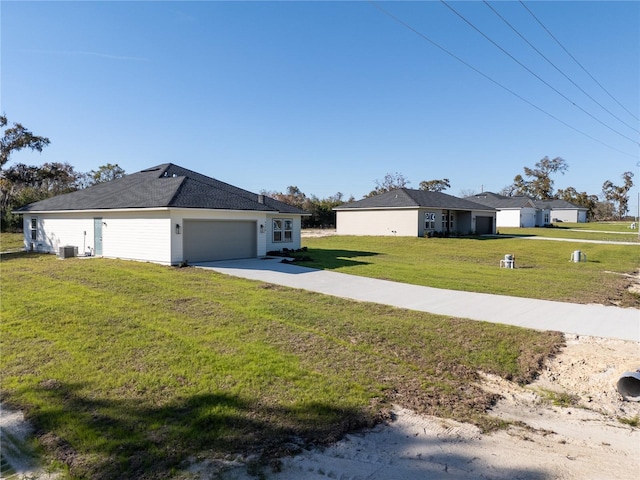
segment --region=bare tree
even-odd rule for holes
[[[394,173],[387,173],[383,180],[376,180],[376,188],[364,197],[369,197],[390,191],[401,188],[405,188],[410,182],[409,180],[405,178],[401,173],[396,172]]]

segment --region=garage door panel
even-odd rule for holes
[[[224,221],[184,220],[183,239],[184,259],[189,262],[197,262],[257,257],[257,230],[255,221]]]
[[[477,216],[476,219],[476,233],[480,235],[485,234],[493,234],[493,217]]]

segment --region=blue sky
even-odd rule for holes
[[[317,2],[57,2],[1,1],[1,110],[10,118],[52,141],[42,154],[21,152],[12,156],[12,163],[68,162],[81,172],[116,162],[129,173],[169,161],[252,191],[284,191],[290,184],[321,198],[340,192],[359,199],[389,172],[399,172],[417,189],[421,180],[450,179],[452,196],[471,191],[498,191],[545,156],[565,158],[570,168],[566,174],[554,176],[556,189],[569,187],[599,195],[605,179],[621,185],[621,173],[632,170],[639,184],[640,138],[640,2],[586,2],[524,1],[524,5],[610,94],[606,93],[579,67],[519,2]],[[452,11],[447,4],[526,67],[522,67]],[[526,44],[489,6],[549,59],[553,66]]]

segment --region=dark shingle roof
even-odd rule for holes
[[[589,210],[585,207],[579,206],[571,203],[567,201],[559,199],[555,199],[551,200],[534,200],[535,205],[539,208],[544,209],[566,209]]]
[[[498,209],[531,207],[541,209],[572,209],[587,210],[586,208],[578,206],[564,200],[555,199],[553,200],[536,200],[527,196],[506,196],[489,192],[485,192],[464,198],[473,201]]]
[[[303,210],[268,197],[253,193],[173,164],[168,163],[137,172],[112,181],[100,184],[78,191],[54,197],[27,205],[17,210],[18,213],[40,211],[97,210],[153,208],[167,207],[230,210],[246,210],[300,214],[306,214]]]
[[[464,199],[439,192],[433,192],[402,188],[363,199],[358,201],[347,203],[335,208],[334,210],[365,209],[392,208],[413,208],[420,207],[450,209],[451,210],[474,210],[493,211],[494,209],[490,207]]]
[[[503,208],[511,208],[516,209],[528,207],[531,208],[535,208],[535,204],[531,198],[524,196],[515,196],[511,197],[484,191],[483,193],[465,197],[465,199],[498,209]]]

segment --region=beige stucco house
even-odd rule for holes
[[[496,210],[474,202],[438,192],[432,192],[402,188],[336,207],[336,230],[338,235],[406,236],[421,237],[435,234],[452,235],[483,234],[496,234]]]

